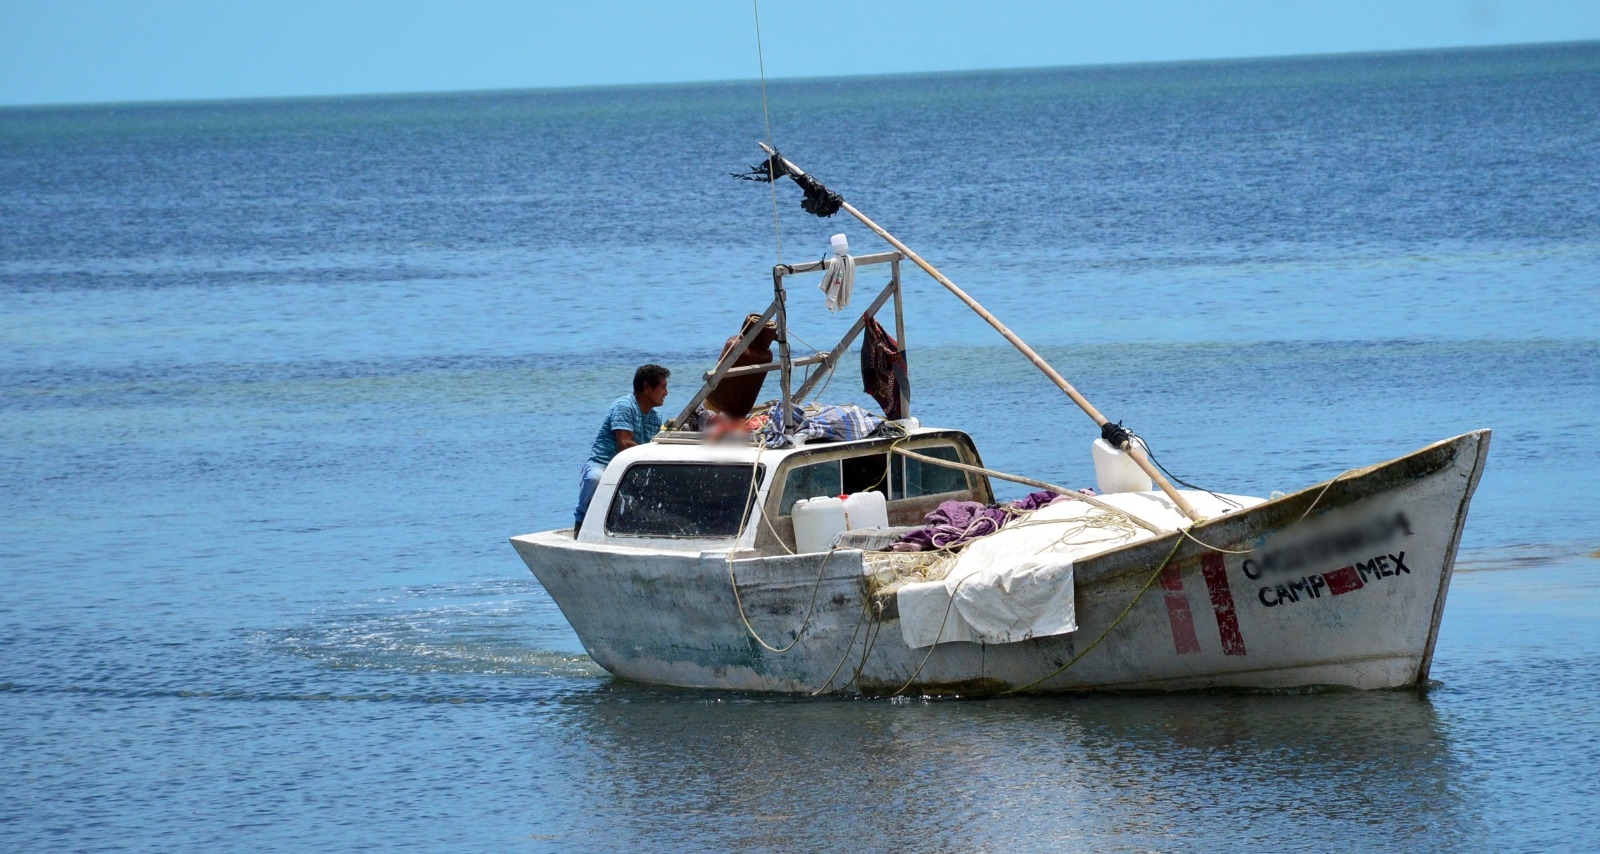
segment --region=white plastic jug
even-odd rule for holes
[[[797,553],[823,552],[829,550],[836,536],[848,529],[844,501],[837,497],[816,497],[798,501],[793,505],[791,516],[794,527]]]
[[[846,519],[847,530],[856,530],[888,527],[887,500],[884,494],[876,491],[866,491],[845,496],[843,502]]]
[[[1153,489],[1152,481],[1128,454],[1115,448],[1103,439],[1096,439],[1093,444],[1093,456],[1098,487],[1102,495],[1126,492],[1147,492]]]

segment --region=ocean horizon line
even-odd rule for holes
[[[146,108],[334,102],[358,100],[398,101],[455,98],[472,96],[491,97],[526,94],[576,94],[761,85],[758,77],[521,87],[363,92],[345,92],[140,99],[108,101],[25,102],[0,104],[0,113],[45,112],[119,108]],[[767,79],[767,85],[810,84],[837,81],[865,81],[996,76],[1024,73],[1124,70],[1164,67],[1189,67],[1239,65],[1293,61],[1345,60],[1364,57],[1399,58],[1541,49],[1554,50],[1600,46],[1600,39],[1442,46],[1401,49],[1292,54],[1270,54],[1056,65],[890,72],[877,74],[788,76]]]

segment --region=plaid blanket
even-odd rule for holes
[[[763,429],[764,445],[769,448],[779,448],[795,443],[793,436],[803,437],[805,441],[847,441],[868,438],[884,423],[883,419],[858,406],[845,404],[841,405],[813,405],[802,408],[790,405],[787,419],[782,412],[777,412]]]

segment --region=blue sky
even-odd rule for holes
[[[0,105],[576,86],[755,78],[758,69],[750,0],[593,0],[550,2],[483,0],[0,0]],[[824,76],[1305,54],[1600,39],[1600,0],[1220,0],[1160,1],[922,0],[766,0],[760,5],[768,77]]]

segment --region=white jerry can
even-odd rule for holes
[[[794,527],[797,553],[811,553],[828,551],[836,537],[848,528],[844,501],[838,497],[816,497],[798,501],[793,505],[791,516]]]
[[[846,520],[847,530],[856,530],[888,527],[887,500],[883,493],[875,491],[866,491],[845,496],[843,501]]]
[[[1093,444],[1093,456],[1098,487],[1102,495],[1128,492],[1147,492],[1153,489],[1152,481],[1131,457],[1103,439],[1096,439]]]

